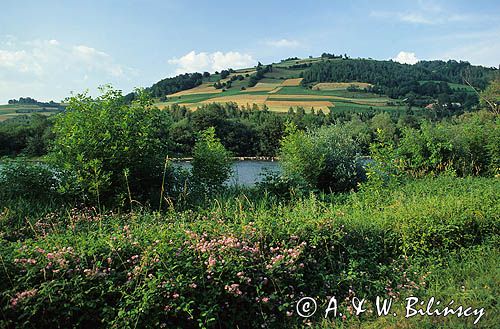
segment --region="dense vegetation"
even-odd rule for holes
[[[32,156],[39,156],[47,154],[50,143],[53,137],[50,127],[51,127],[51,120],[45,116],[37,114],[35,114],[29,117],[27,116],[8,120],[0,124],[0,156],[7,155],[16,155],[22,153]]]
[[[22,124],[9,121],[0,125],[1,150],[6,154],[43,155],[38,162],[10,158],[0,164],[0,328],[58,327],[109,328],[210,328],[379,327],[470,328],[478,317],[404,317],[405,297],[416,296],[425,301],[434,296],[445,304],[453,299],[455,303],[485,310],[476,327],[492,328],[498,324],[500,199],[500,120],[496,109],[498,96],[494,81],[481,94],[480,110],[462,114],[437,112],[434,108],[417,114],[409,106],[407,112],[306,112],[300,108],[281,115],[251,106],[239,107],[235,104],[208,104],[193,112],[177,105],[160,111],[145,90],[136,90],[132,100],[112,88],[104,88],[98,98],[82,94],[69,98],[66,111],[50,118],[34,116]],[[256,187],[227,186],[233,154],[279,155],[282,173],[268,175]],[[317,299],[319,312],[310,318],[300,318],[295,305],[304,295]],[[376,296],[393,299],[397,316],[376,317],[374,303]],[[342,316],[323,318],[330,296],[336,296]],[[367,312],[357,317],[349,303],[355,298],[368,298]],[[191,171],[172,164],[171,158],[180,154],[193,156]]]
[[[441,103],[460,103],[469,109],[478,102],[476,95],[467,90],[453,89],[447,83],[462,84],[464,80],[479,89],[484,89],[497,71],[495,68],[487,68],[480,66],[474,66],[466,62],[446,61],[421,61],[414,65],[401,64],[393,61],[381,61],[362,59],[343,59],[345,60],[323,61],[315,63],[302,74],[304,78],[302,82],[305,85],[315,82],[348,82],[357,81],[370,83],[375,85],[367,91],[385,94],[392,98],[409,97],[413,101],[418,97],[427,96],[433,98],[441,97]]]
[[[202,83],[203,75],[199,73],[186,73],[170,78],[166,78],[159,81],[154,84],[150,87],[146,89],[149,93],[155,97],[161,97],[184,90],[194,88]],[[126,95],[125,99],[128,103],[133,100],[137,97],[137,93],[131,93]]]
[[[10,105],[36,105],[42,107],[61,107],[62,105],[53,101],[45,102],[41,102],[34,99],[30,97],[20,97],[18,100],[14,99],[9,100],[8,103]]]

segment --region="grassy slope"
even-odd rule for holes
[[[260,83],[271,84],[276,85],[276,91],[257,91],[251,92],[251,88],[247,87],[249,78],[247,77],[243,80],[237,80],[232,82],[232,87],[222,93],[210,94],[189,94],[173,97],[164,102],[158,103],[160,107],[176,104],[186,104],[192,109],[217,97],[234,96],[237,103],[238,101],[237,96],[242,96],[242,104],[248,103],[248,95],[289,95],[289,98],[282,98],[277,102],[267,103],[261,99],[255,99],[253,102],[261,106],[265,103],[272,110],[280,112],[287,111],[289,107],[294,106],[300,103],[307,111],[313,107],[317,109],[320,108],[318,101],[329,101],[333,103],[333,110],[338,111],[348,110],[363,111],[371,108],[386,111],[392,111],[403,110],[405,106],[391,106],[387,105],[388,101],[396,102],[394,100],[390,100],[386,97],[378,97],[373,94],[358,92],[349,92],[344,88],[340,88],[336,90],[314,90],[301,86],[280,86],[287,79],[299,78],[301,73],[306,69],[302,68],[289,68],[293,65],[313,63],[322,60],[319,58],[306,59],[293,60],[272,64],[273,68],[271,72],[266,73]],[[205,81],[212,83],[218,79],[218,75],[213,75]],[[315,95],[320,96],[332,96],[332,99],[316,98],[310,98]],[[237,70],[235,74],[244,74],[252,69]],[[297,98],[297,95],[307,95],[307,98]],[[272,97],[268,100],[278,101]],[[243,86],[247,90],[240,90]]]
[[[36,105],[31,105],[15,104],[11,105],[7,104],[5,105],[0,105],[0,121],[4,121],[9,119],[26,115],[29,115],[33,113],[38,113],[44,115],[50,115],[59,112],[58,108],[47,107],[43,107]]]

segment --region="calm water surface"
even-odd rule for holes
[[[280,172],[279,162],[275,161],[247,160],[241,161],[235,161],[233,164],[233,174],[227,182],[230,185],[240,185],[251,186],[258,182],[262,181],[263,177],[262,174],[267,171],[276,172]],[[192,165],[188,162],[181,161],[183,162],[176,162],[175,164],[189,169]]]

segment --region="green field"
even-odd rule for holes
[[[10,104],[6,105],[0,105],[0,122],[3,121],[14,118],[29,115],[36,113],[43,115],[52,115],[61,111],[56,107],[41,107],[37,105],[31,105],[17,104],[13,105]]]
[[[211,102],[234,102],[241,106],[256,104],[260,107],[267,106],[271,111],[282,112],[286,111],[290,108],[302,107],[306,110],[316,109],[320,108],[325,110],[332,109],[336,111],[342,111],[347,110],[360,111],[373,109],[385,111],[395,111],[404,109],[404,105],[398,104],[396,100],[392,100],[387,97],[360,91],[349,91],[345,88],[339,88],[332,90],[319,90],[299,85],[295,86],[285,85],[287,80],[299,78],[306,68],[290,68],[290,66],[329,60],[318,58],[309,58],[297,60],[290,60],[272,64],[272,69],[268,71],[255,87],[248,87],[249,78],[244,75],[254,72],[252,68],[237,70],[229,76],[243,75],[245,79],[232,81],[231,87],[220,92],[214,89],[210,92],[209,88],[205,87],[200,90],[196,88],[184,91],[179,95],[168,96],[166,101],[157,100],[158,107],[164,107],[176,104],[183,105],[193,110],[202,105]],[[204,78],[203,82],[205,86],[209,86],[220,79],[220,74],[213,75],[208,78]],[[225,78],[223,82],[229,79]]]

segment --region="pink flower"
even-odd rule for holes
[[[11,299],[10,303],[12,307],[15,307],[18,303],[18,302],[31,297],[35,296],[37,293],[37,289],[33,289],[29,290],[17,293],[15,297]]]
[[[241,290],[239,288],[239,284],[235,283],[234,283],[230,285],[225,285],[225,290],[226,290],[231,293],[237,296],[242,294]]]

